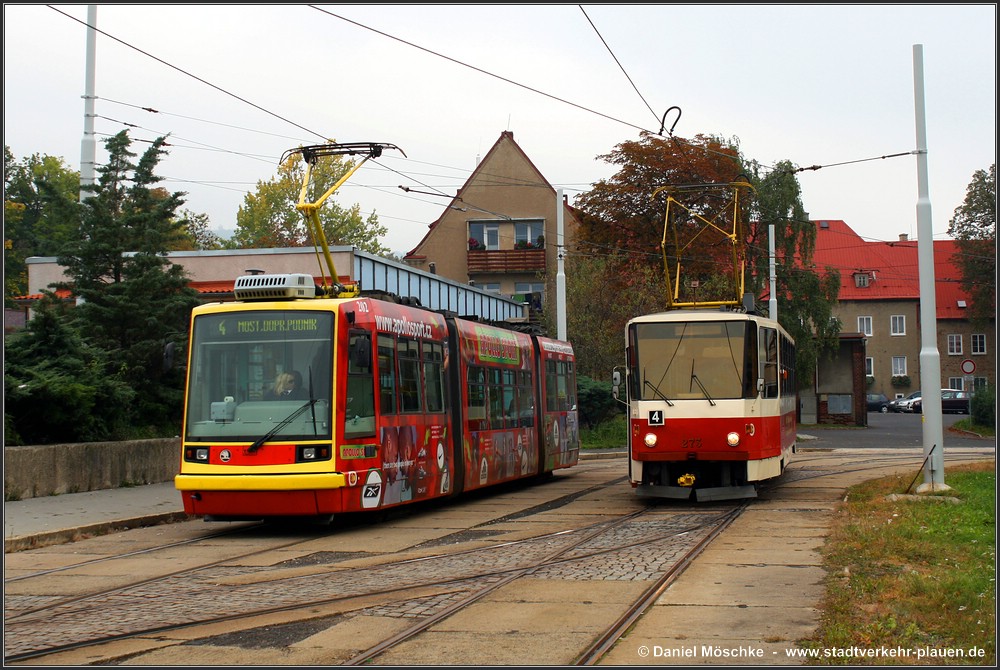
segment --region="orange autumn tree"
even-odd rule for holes
[[[757,311],[767,314],[769,262],[768,229],[774,223],[776,234],[778,320],[797,341],[797,365],[803,379],[808,379],[821,353],[836,346],[839,328],[832,316],[839,285],[839,275],[834,269],[814,269],[811,261],[815,230],[802,204],[794,167],[786,160],[768,168],[741,156],[738,141],[696,134],[693,140],[642,133],[639,140],[623,142],[598,159],[619,167],[617,172],[574,200],[581,223],[568,265],[568,336],[581,351],[593,343],[594,369],[606,369],[608,361],[621,359],[625,321],[640,314],[664,310],[672,306],[669,291],[678,289],[678,303],[732,301],[741,289],[757,298]],[[611,334],[598,343],[595,331],[607,328]],[[587,276],[571,277],[577,267]],[[593,267],[604,268],[600,273],[586,272]]]
[[[654,268],[660,277],[665,277],[664,256],[673,263],[684,261],[683,295],[699,300],[719,299],[733,295],[735,289],[731,281],[733,245],[724,232],[734,229],[733,216],[745,217],[749,205],[741,205],[734,213],[732,184],[747,181],[736,141],[698,135],[692,140],[641,133],[640,140],[621,143],[611,152],[598,158],[620,167],[614,176],[596,183],[591,191],[578,197],[575,204],[581,213],[580,246],[589,253],[626,256],[630,262],[624,266]],[[636,281],[626,273],[618,277],[622,288],[634,287]],[[668,305],[666,281],[660,281],[661,308]],[[665,218],[669,210],[671,219],[664,249]],[[706,220],[717,225],[705,225]]]

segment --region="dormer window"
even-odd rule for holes
[[[871,279],[871,274],[864,272],[856,272],[854,274],[855,286],[859,288],[864,288],[869,286]]]

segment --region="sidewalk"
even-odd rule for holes
[[[183,510],[181,493],[175,489],[173,481],[155,484],[40,497],[16,501],[4,501],[4,553],[69,542],[82,536],[104,534],[114,529],[144,526],[187,518]]]

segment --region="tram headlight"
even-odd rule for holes
[[[657,440],[657,436],[653,433],[647,433],[644,437],[644,443],[647,447],[652,448],[656,446]]]
[[[331,456],[331,448],[327,445],[298,445],[296,448],[296,462],[313,462],[330,460]]]
[[[740,442],[740,435],[736,432],[729,432],[726,437],[728,445],[731,447],[737,447]]]
[[[209,462],[209,448],[196,448],[192,450],[193,460],[201,462]]]

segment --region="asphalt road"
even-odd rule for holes
[[[925,447],[923,415],[915,414],[868,412],[868,427],[800,425],[798,431],[800,435],[808,435],[817,439],[799,441],[799,447],[860,448],[902,448]],[[944,448],[995,447],[996,438],[985,438],[949,429],[954,424],[968,415],[944,414],[942,418]]]

